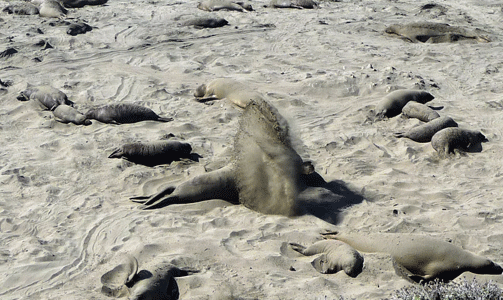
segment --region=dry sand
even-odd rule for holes
[[[364,271],[354,279],[341,272],[330,275],[318,274],[310,264],[313,257],[291,258],[280,254],[281,243],[292,242],[308,245],[318,240],[324,229],[422,233],[448,241],[503,264],[503,120],[502,6],[500,1],[439,1],[443,8],[419,9],[431,1],[321,1],[319,9],[308,10],[264,8],[266,1],[252,1],[255,12],[206,12],[196,9],[197,1],[109,1],[107,5],[68,10],[68,21],[83,20],[94,28],[81,36],[66,35],[67,25],[58,25],[54,19],[0,13],[0,52],[13,47],[18,53],[0,59],[0,80],[13,84],[0,90],[0,123],[2,144],[0,157],[0,299],[102,299],[100,276],[114,267],[121,253],[135,254],[141,269],[151,270],[164,261],[200,270],[198,274],[177,279],[182,299],[335,299],[339,296],[358,299],[389,299],[394,290],[410,284],[395,274],[389,256],[366,253]],[[263,94],[289,120],[299,155],[314,162],[317,172],[348,196],[349,206],[340,212],[338,221],[330,224],[311,216],[292,218],[261,214],[217,200],[141,212],[127,197],[155,193],[170,182],[177,182],[225,166],[231,157],[233,140],[241,110],[222,100],[210,105],[195,102],[192,93],[197,86],[218,77],[229,77],[247,83]],[[374,123],[367,118],[368,112],[387,92],[397,88],[421,88],[436,96],[430,105],[442,108],[439,113],[453,118],[461,127],[479,130],[489,139],[480,152],[440,159],[430,144],[395,138],[392,133],[419,125],[420,121],[398,117]],[[171,123],[145,122],[116,126],[95,121],[88,127],[57,123],[51,113],[30,102],[19,102],[15,97],[29,84],[49,84],[65,92],[81,112],[95,106],[116,103],[140,103],[162,116],[175,118]],[[201,156],[199,162],[183,161],[152,168],[107,157],[114,148],[128,142],[157,140],[171,133],[188,144]],[[432,21],[485,30],[494,41],[487,43],[468,42],[443,44],[411,43],[382,34],[387,25],[415,21]],[[231,24],[220,29],[199,29],[177,26],[192,16],[224,17]],[[475,276],[482,280],[491,279],[503,286],[503,276]],[[52,49],[34,45],[42,40],[52,45]],[[1,1],[2,8],[12,1]]]

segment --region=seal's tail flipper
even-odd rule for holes
[[[401,138],[405,136],[405,133],[403,132],[397,132],[392,135],[397,138]]]
[[[173,121],[173,118],[168,118],[160,117],[156,120],[162,122],[169,122]]]
[[[121,149],[117,149],[109,155],[108,158],[122,158],[122,157],[124,154],[122,150]]]
[[[141,196],[131,197],[130,200],[136,203],[139,203],[144,205],[143,209],[149,209],[153,208],[154,204],[156,207],[160,204],[166,201],[166,199],[163,199],[164,196],[172,194],[176,187],[170,186],[159,193],[154,195],[146,196]],[[168,203],[164,205],[167,205],[171,203]],[[170,198],[175,198],[173,197],[167,197]]]

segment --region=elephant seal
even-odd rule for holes
[[[39,14],[41,17],[54,18],[65,18],[68,11],[57,1],[55,0],[43,0],[39,8]]]
[[[90,125],[92,122],[86,118],[86,116],[73,107],[63,104],[62,105],[58,105],[53,111],[53,113],[56,119],[56,121],[67,124],[68,123],[72,123],[76,125]]]
[[[39,14],[39,10],[38,7],[30,3],[26,2],[21,2],[19,3],[15,3],[7,6],[1,11],[9,14],[26,15],[35,15]]]
[[[432,136],[431,142],[432,146],[440,155],[444,156],[455,152],[455,150],[469,151],[473,147],[477,146],[482,142],[487,142],[487,139],[481,132],[477,131],[459,128],[446,128],[439,131]]]
[[[477,274],[503,274],[503,268],[492,261],[488,259],[471,253],[450,243],[435,239],[430,237],[418,235],[394,233],[373,233],[369,234],[355,233],[325,233],[325,237],[335,239],[344,242],[359,251],[371,253],[376,252],[390,254],[398,274],[402,276],[407,275],[406,279],[416,282],[427,282],[437,278],[447,282],[467,271]]]
[[[83,7],[87,5],[93,6],[94,5],[100,5],[104,4],[108,2],[108,0],[64,0],[60,1],[63,5],[64,6],[68,8],[79,8]]]
[[[312,164],[304,162],[292,147],[290,141],[288,124],[272,105],[263,100],[250,102],[241,116],[239,129],[234,141],[234,155],[231,163],[224,168],[197,176],[176,186],[169,186],[155,195],[130,198],[134,202],[143,203],[143,209],[158,208],[173,204],[189,203],[213,199],[220,199],[236,204],[240,203],[253,210],[261,213],[291,216],[303,213],[297,205],[297,195],[306,186],[301,179],[301,174],[312,172]]]
[[[215,28],[222,27],[228,24],[228,21],[222,18],[214,18],[204,17],[202,18],[198,18],[192,19],[182,23],[183,26],[193,26],[196,28]]]
[[[246,85],[238,81],[228,78],[218,78],[207,84],[203,84],[198,87],[195,92],[194,95],[197,101],[202,102],[219,99],[226,99],[239,107],[244,108],[252,101],[263,101],[263,96],[259,93],[252,90]]]
[[[235,2],[227,0],[204,0],[198,4],[197,8],[206,11],[217,11],[221,10],[236,11],[244,12],[248,11],[252,11],[253,9],[251,5],[243,3],[244,2]]]
[[[134,284],[130,290],[129,300],[172,300],[179,299],[179,290],[176,282],[175,277],[181,277],[190,275],[199,272],[196,270],[192,270],[180,269],[170,264],[165,264],[158,267],[151,273],[147,271],[138,273],[140,278]]]
[[[318,4],[311,0],[272,0],[269,5],[270,7],[279,8],[291,8],[304,9],[302,8],[312,9],[318,7]]]
[[[312,263],[313,267],[319,272],[323,274],[329,274],[336,273],[342,270],[349,276],[355,277],[362,272],[363,268],[364,259],[359,252],[347,244],[343,242],[332,240],[326,240],[317,242],[307,248],[304,246],[294,243],[289,243],[290,247],[294,250],[306,256],[310,256],[322,253],[322,255],[315,259]]]
[[[123,297],[129,295],[129,291],[126,284],[131,282],[137,273],[138,269],[138,262],[136,258],[130,255],[127,255],[123,258],[126,262],[117,266],[113,269],[104,274],[101,278],[102,288],[102,293],[108,296],[115,297]]]
[[[389,26],[385,29],[385,33],[398,36],[407,41],[416,43],[417,42],[439,43],[452,42],[456,42],[462,40],[474,40],[480,42],[490,42],[489,38],[456,26],[451,26],[447,24],[430,22],[419,22],[417,23],[413,23],[402,25],[397,24]]]
[[[420,120],[424,122],[428,122],[440,117],[440,116],[437,112],[426,105],[413,101],[409,101],[402,109],[402,115],[409,118],[415,118]]]
[[[87,24],[82,22],[77,22],[79,23],[74,23],[70,24],[67,30],[67,34],[70,35],[75,36],[79,34],[84,34],[87,32],[92,30],[92,27]]]
[[[29,85],[27,89],[21,92],[17,99],[21,101],[33,100],[37,100],[43,107],[50,110],[54,110],[58,106],[64,104],[71,106],[75,104],[68,99],[67,95],[61,91],[53,87],[47,85],[37,86],[31,86]]]
[[[92,109],[91,109],[85,114],[88,119],[94,119],[103,123],[118,124],[124,124],[150,120],[154,121],[165,122],[169,122],[173,120],[172,118],[165,118],[161,117],[154,112],[150,109],[139,105],[131,104],[114,104],[110,105],[107,105]]]
[[[126,144],[115,150],[108,158],[122,158],[135,163],[149,166],[153,166],[163,164],[168,164],[176,160],[180,160],[180,158],[189,158],[192,148],[189,143],[183,143],[176,141],[156,141],[158,142],[144,143],[132,143]]]
[[[417,142],[422,143],[430,142],[435,134],[439,131],[445,128],[452,127],[457,127],[458,125],[452,118],[448,117],[441,117],[429,122],[412,128],[405,132],[399,132],[394,134],[394,136],[400,138],[405,137]]]
[[[377,118],[381,118],[386,117],[390,118],[396,116],[402,112],[402,109],[408,102],[413,101],[424,104],[434,99],[434,96],[429,93],[425,91],[404,89],[394,91],[386,95],[376,106],[374,112]]]

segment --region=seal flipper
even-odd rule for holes
[[[414,274],[400,264],[392,257],[391,260],[392,260],[392,264],[395,270],[395,273],[399,276],[410,282],[415,283],[419,283],[425,280],[425,278],[419,275],[415,274]]]
[[[124,153],[121,148],[117,149],[113,152],[110,154],[108,158],[122,158],[124,154]]]
[[[141,196],[131,197],[130,200],[136,203],[141,203],[147,205],[153,203],[151,202],[155,202],[165,196],[173,193],[176,188],[177,187],[171,186],[167,188],[166,188],[162,191],[156,194],[148,196]]]
[[[328,259],[326,253],[324,253],[312,261],[311,265],[319,272],[323,274],[336,273],[341,269],[330,269],[330,264]]]
[[[173,121],[173,118],[171,118],[167,117],[169,118],[162,117],[158,117],[160,118],[156,119],[156,121],[165,122],[169,122]]]
[[[400,138],[405,137],[405,133],[403,132],[397,132],[393,134],[395,136],[393,137]]]
[[[128,282],[132,281],[133,277],[137,274],[138,268],[138,261],[134,256],[128,255],[126,256],[127,262],[124,263],[117,266],[113,269],[104,274],[101,278],[101,283],[103,284],[102,291],[104,294],[116,297],[121,297],[129,294],[129,291],[126,285]]]

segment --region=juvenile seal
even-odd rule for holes
[[[218,78],[207,84],[203,84],[198,87],[195,92],[194,95],[197,101],[202,102],[219,99],[226,99],[239,107],[244,108],[252,101],[263,101],[263,96],[259,93],[252,90],[246,85],[238,81],[228,78]]]
[[[53,87],[47,85],[37,86],[31,86],[29,85],[27,89],[21,92],[17,99],[21,101],[36,100],[44,107],[50,110],[54,110],[58,106],[64,104],[71,106],[75,104],[68,99],[67,95],[61,91]]]
[[[356,233],[326,233],[326,237],[335,239],[346,243],[359,251],[372,253],[373,252],[386,253],[390,255],[392,259],[398,274],[403,276],[407,274],[406,279],[416,282],[425,282],[433,280],[437,278],[444,281],[450,281],[465,272],[470,272],[478,274],[502,274],[503,268],[492,261],[464,250],[450,243],[425,236],[408,234],[391,233],[387,234],[381,233],[364,234]]]
[[[137,273],[138,269],[138,263],[136,258],[130,255],[126,255],[123,259],[124,259],[124,263],[117,266],[113,269],[104,274],[101,278],[102,288],[102,293],[108,296],[117,297],[123,297],[129,295],[129,291],[126,284],[131,282],[134,277]]]
[[[215,28],[222,27],[228,24],[228,21],[222,18],[221,18],[202,17],[204,18],[197,18],[186,21],[181,24],[184,26],[193,26],[196,28]]]
[[[222,199],[236,204],[240,203],[251,209],[262,213],[283,215],[290,216],[302,213],[297,204],[296,198],[305,185],[301,180],[301,175],[312,170],[312,164],[304,162],[291,146],[288,132],[289,128],[286,121],[273,106],[263,100],[259,102],[250,102],[241,116],[239,129],[234,141],[234,156],[232,162],[227,166],[219,170],[207,173],[188,180],[175,187],[171,186],[152,196],[130,198],[133,202],[142,203],[144,209],[158,208],[173,204],[189,203],[213,199]]]
[[[342,270],[349,276],[355,277],[361,273],[363,268],[364,259],[359,252],[347,244],[343,242],[332,240],[326,240],[317,242],[307,248],[304,246],[294,243],[289,243],[290,247],[294,250],[306,256],[310,256],[322,253],[322,255],[315,259],[312,263],[313,267],[319,272],[323,274],[329,274],[336,273]]]
[[[424,122],[428,122],[440,117],[440,116],[437,112],[426,105],[413,101],[409,101],[402,109],[402,115],[409,118],[415,118],[420,120]]]
[[[39,8],[39,14],[41,17],[54,18],[65,18],[68,11],[57,1],[53,0],[43,0]]]
[[[434,96],[429,93],[425,91],[404,89],[394,91],[386,95],[376,106],[374,112],[377,118],[387,117],[390,118],[396,116],[402,112],[402,109],[408,102],[413,101],[424,104],[434,99]]]
[[[198,4],[197,8],[202,10],[209,11],[217,11],[221,10],[236,11],[244,12],[253,10],[251,6],[251,5],[243,3],[244,2],[235,2],[227,0],[204,0]]]
[[[269,5],[270,7],[279,8],[291,8],[304,9],[302,8],[312,9],[318,7],[318,4],[311,0],[271,0],[270,4]]]
[[[87,24],[82,22],[77,22],[79,23],[74,23],[70,24],[67,30],[67,34],[74,36],[80,34],[84,34],[87,32],[92,30],[92,27]]]
[[[120,124],[132,123],[149,120],[163,122],[169,122],[173,120],[172,118],[167,118],[161,117],[154,112],[150,109],[139,105],[131,104],[113,104],[111,105],[107,105],[92,109],[91,109],[85,114],[88,119],[94,119],[103,123]]]
[[[490,42],[489,38],[463,28],[442,23],[424,22],[419,22],[417,23],[412,23],[403,25],[397,24],[389,26],[385,29],[385,33],[392,35],[396,35],[410,42],[422,42],[437,43],[454,42],[462,40],[474,40],[480,42]]]
[[[27,15],[34,15],[39,14],[39,10],[38,7],[30,3],[26,2],[21,2],[19,3],[15,3],[7,6],[1,11],[8,13],[8,14]]]
[[[132,143],[126,144],[117,149],[112,153],[110,154],[109,158],[123,158],[134,163],[141,164],[148,166],[153,166],[163,164],[168,164],[176,160],[180,160],[180,158],[189,158],[192,148],[189,144],[176,141],[156,141],[158,142],[144,143]]]
[[[405,132],[399,132],[394,134],[394,136],[400,138],[405,137],[417,142],[422,143],[430,142],[435,134],[439,131],[445,128],[452,127],[457,127],[458,125],[452,118],[448,117],[441,117],[429,122],[412,128]]]
[[[86,116],[78,111],[78,110],[70,106],[63,104],[62,105],[58,105],[53,111],[56,121],[67,124],[68,123],[72,123],[76,125],[90,125],[92,122],[86,118]]]
[[[455,152],[455,150],[469,151],[473,147],[480,145],[481,142],[487,142],[487,139],[481,132],[477,131],[459,128],[446,128],[439,131],[432,136],[431,142],[432,146],[440,155],[444,156]]]

